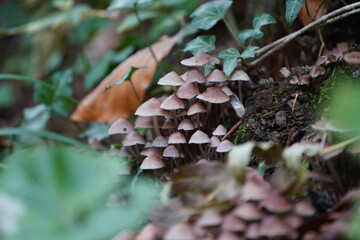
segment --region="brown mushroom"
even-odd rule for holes
[[[219,64],[220,62],[220,60],[208,54],[201,52],[190,58],[182,60],[181,63],[182,65],[189,66],[201,66]]]

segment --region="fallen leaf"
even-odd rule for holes
[[[305,4],[302,7],[299,13],[299,18],[303,25],[307,25],[313,22],[313,19],[317,19],[326,14],[326,4],[321,3],[324,1],[320,0],[310,0],[312,1],[307,1],[308,8],[308,12],[307,12]],[[308,14],[309,11],[310,17]],[[316,13],[316,17],[315,15]]]
[[[154,74],[157,67],[157,63],[152,56],[148,47],[137,52],[117,67],[92,91],[83,99],[75,111],[71,116],[71,120],[76,122],[89,121],[94,121],[107,123],[112,122],[121,117],[126,118],[132,115],[140,104],[136,97],[132,89],[129,81],[125,81],[120,85],[105,91],[106,86],[115,82],[128,72],[131,67],[146,67],[135,72],[132,76],[132,81],[141,100],[144,100],[145,91],[152,80]],[[152,45],[152,48],[158,61],[167,56],[172,48],[181,36],[181,34],[178,34],[172,37],[168,37]]]

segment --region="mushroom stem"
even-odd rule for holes
[[[176,117],[177,113],[176,115],[176,110],[172,110],[172,112],[175,124],[176,128],[177,128],[179,123],[178,122],[177,115]]]
[[[152,119],[153,119],[154,129],[157,136],[160,136],[161,135],[159,127],[158,120],[157,116],[153,116]]]
[[[206,153],[205,152],[202,146],[202,144],[198,144],[199,148],[200,151],[203,157],[203,158],[207,159]]]
[[[243,102],[243,98],[241,90],[241,81],[238,81],[238,96],[241,102]]]

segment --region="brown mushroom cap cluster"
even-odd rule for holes
[[[222,111],[225,107],[230,106],[230,96],[234,94],[230,89],[231,81],[250,81],[249,76],[244,72],[237,69],[228,79],[221,70],[215,69],[208,76],[204,76],[200,68],[206,65],[219,63],[219,59],[205,53],[200,53],[181,62],[185,66],[195,67],[180,75],[173,71],[168,73],[158,80],[158,84],[174,87],[174,93],[169,96],[160,98],[152,98],[143,103],[135,112],[136,118],[134,126],[125,119],[120,119],[112,124],[109,130],[109,134],[119,134],[123,136],[122,145],[131,156],[138,161],[141,169],[156,169],[165,167],[169,170],[184,164],[197,162],[200,158],[209,159],[209,150],[216,153],[211,160],[222,158],[234,145],[228,140],[220,141],[220,137],[226,135],[226,129],[220,124]],[[136,130],[140,128],[149,129],[145,136],[141,136]]]
[[[197,211],[190,216],[187,221],[178,221],[166,227],[162,227],[158,226],[153,223],[146,225],[138,235],[133,234],[129,240],[140,240],[142,236],[147,236],[147,240],[164,239],[162,240],[185,239],[234,240],[260,240],[264,239],[273,240],[288,240],[292,239],[313,240],[336,240],[343,239],[342,234],[346,232],[346,220],[350,219],[352,215],[349,210],[337,211],[321,216],[316,215],[316,210],[306,198],[299,198],[291,200],[284,195],[276,192],[266,180],[255,171],[248,171],[246,181],[240,190],[240,194],[235,197],[231,200],[232,206],[225,209],[219,210],[221,208],[207,208]]]

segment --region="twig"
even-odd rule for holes
[[[147,42],[149,50],[151,54],[151,55],[159,68],[163,76],[164,74],[165,76],[165,72],[162,68],[157,58],[149,40],[146,35],[145,31],[141,31],[145,33],[144,36],[146,42]],[[143,28],[142,25],[142,21],[138,12],[137,5],[137,3],[135,3],[134,12],[136,18],[139,23],[141,28]]]
[[[225,135],[221,140],[222,141],[223,141],[231,134],[236,130],[234,129],[237,129],[240,125],[242,122],[242,120],[241,120],[235,124]]]
[[[331,23],[343,18],[359,12],[360,2],[345,6],[321,17],[313,22],[305,26],[297,31],[277,40],[274,42],[255,51],[255,56],[261,56],[246,65],[252,67],[256,65],[268,56],[274,52],[284,47],[288,43],[293,40],[307,31],[311,29],[319,26],[323,26]]]

